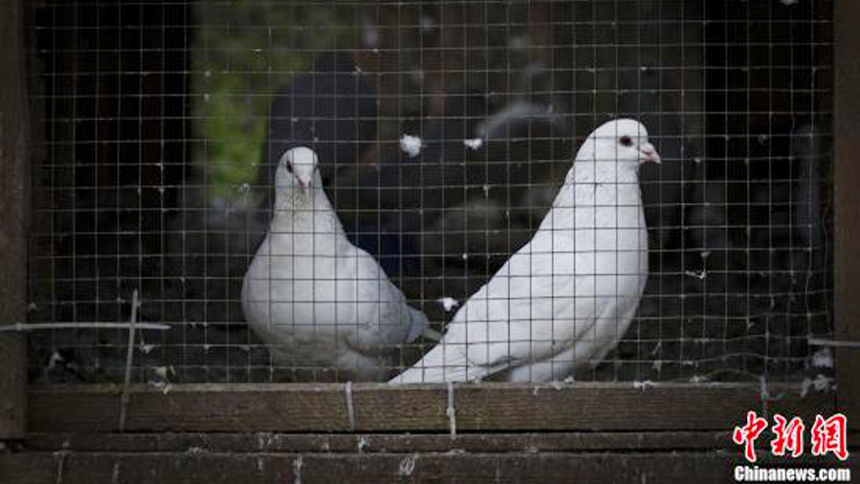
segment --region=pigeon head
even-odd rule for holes
[[[596,161],[607,161],[611,160],[621,162],[626,166],[636,169],[642,163],[648,162],[661,163],[661,158],[654,147],[649,141],[647,129],[638,121],[631,119],[616,119],[603,124],[592,133],[583,148],[590,144],[589,149],[593,150]]]
[[[281,187],[291,187],[296,186],[306,189],[310,188],[314,181],[320,179],[314,175],[317,170],[318,161],[317,156],[311,149],[304,147],[296,147],[285,152],[282,156],[277,167],[276,178],[276,186]]]

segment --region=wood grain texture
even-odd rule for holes
[[[11,484],[69,484],[103,482],[126,483],[277,483],[328,483],[332,482],[371,483],[397,482],[464,483],[512,482],[531,483],[565,482],[590,483],[639,483],[643,482],[680,483],[723,483],[730,479],[730,464],[726,455],[720,452],[700,453],[681,452],[642,454],[586,453],[436,454],[407,455],[381,454],[372,455],[296,454],[228,454],[190,451],[183,453],[155,453],[133,454],[109,453],[34,453],[0,456],[0,481]]]
[[[26,236],[28,213],[28,180],[27,176],[28,110],[25,82],[24,11],[21,0],[0,1],[0,56],[3,60],[3,67],[0,71],[0,206],[3,212],[0,227],[0,325],[24,322],[26,315]],[[0,332],[0,431],[0,439],[14,439],[23,438],[25,426],[26,345],[24,335]]]
[[[211,452],[264,453],[307,452],[376,454],[381,453],[474,452],[482,453],[527,452],[637,451],[737,449],[728,431],[702,432],[680,431],[661,432],[590,432],[462,434],[453,439],[447,434],[299,434],[253,433],[245,434],[201,433],[113,434],[78,433],[32,433],[27,435],[24,446],[29,450],[41,451],[112,452],[184,452],[191,448]]]
[[[733,469],[742,457],[721,451],[699,452],[682,451],[634,453],[602,452],[598,453],[536,452],[486,453],[338,454],[316,453],[259,453],[245,454],[209,452],[197,448],[182,452],[113,453],[109,452],[78,453],[70,451],[56,452],[33,452],[0,456],[0,482],[12,484],[143,483],[177,484],[182,483],[328,483],[332,482],[367,483],[404,482],[457,483],[513,482],[534,483],[576,482],[581,483],[695,483],[700,484],[733,482]],[[853,464],[818,458],[780,459],[762,456],[758,466],[793,464],[818,468],[850,468]]]
[[[834,180],[835,232],[835,279],[834,283],[836,339],[844,341],[860,341],[860,298],[857,293],[860,286],[860,260],[857,256],[860,251],[860,191],[856,186],[860,177],[860,131],[857,127],[860,116],[860,98],[857,94],[857,88],[860,84],[860,38],[860,2],[853,0],[837,0],[834,4],[834,114]],[[849,425],[856,431],[860,431],[860,387],[860,350],[849,348],[836,348],[836,367],[839,386],[839,408],[849,416]]]
[[[458,432],[505,431],[585,431],[724,430],[732,428],[750,409],[813,418],[815,414],[833,412],[835,396],[813,393],[800,398],[800,385],[770,385],[769,394],[779,398],[763,404],[758,386],[738,384],[661,384],[641,390],[630,384],[572,384],[559,386],[492,384],[456,386],[455,393],[456,420]],[[128,432],[350,432],[343,384],[278,384],[256,385],[233,384],[228,385],[176,385],[166,394],[146,386],[132,386],[126,426]],[[385,432],[408,431],[447,432],[449,421],[446,412],[448,395],[445,387],[426,385],[395,387],[382,384],[354,384],[352,390],[356,432]],[[118,387],[70,385],[31,389],[29,393],[30,430],[34,432],[68,432],[109,433],[118,431],[120,393]]]

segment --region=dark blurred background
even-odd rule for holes
[[[830,228],[831,2],[806,0],[602,1],[261,2],[173,1],[150,3],[104,2],[42,1],[31,4],[31,89],[41,140],[33,177],[36,219],[31,244],[31,322],[126,321],[133,289],[141,291],[141,319],[174,325],[166,332],[143,332],[135,353],[134,381],[166,382],[286,380],[289,375],[272,366],[265,349],[244,324],[239,301],[242,277],[266,229],[271,207],[272,169],[283,150],[309,144],[320,154],[326,187],[352,240],[373,254],[410,299],[442,329],[450,316],[439,299],[466,300],[538,226],[585,135],[610,117],[636,117],[646,125],[665,163],[644,167],[641,176],[651,247],[651,276],[637,318],[615,353],[601,366],[577,376],[581,380],[670,380],[803,379],[826,371],[828,354],[806,344],[807,337],[830,335]],[[29,339],[33,381],[117,381],[124,370],[126,330],[45,331]],[[404,134],[420,137],[425,147],[416,158],[399,148]]]

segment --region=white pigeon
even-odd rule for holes
[[[648,240],[638,180],[638,166],[644,162],[661,162],[660,156],[649,142],[646,128],[636,120],[618,119],[604,124],[591,134],[578,151],[575,162],[553,204],[531,241],[512,256],[499,271],[458,310],[439,344],[412,367],[394,378],[390,383],[455,382],[478,380],[496,374],[499,379],[515,382],[551,381],[563,378],[582,365],[599,363],[624,334],[634,316],[648,276]]]
[[[389,377],[397,356],[397,345],[411,342],[427,330],[428,320],[424,314],[408,305],[403,294],[390,280],[372,256],[350,243],[323,189],[316,153],[305,147],[297,147],[286,152],[280,159],[275,176],[276,189],[274,214],[270,227],[245,276],[242,292],[242,304],[245,317],[255,332],[268,346],[275,362],[292,368],[337,370],[338,379],[383,380]]]

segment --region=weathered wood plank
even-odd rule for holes
[[[221,454],[194,451],[185,453],[112,454],[108,453],[34,453],[0,456],[0,481],[12,484],[70,484],[99,482],[165,484],[192,483],[290,483],[344,482],[357,483],[406,482],[461,483],[508,482],[536,483],[559,482],[600,483],[612,482],[721,483],[732,480],[727,456],[721,452],[694,453],[615,454],[609,453],[583,454],[551,453],[473,454],[355,455],[297,454]]]
[[[857,291],[860,286],[860,260],[857,256],[860,251],[860,191],[855,186],[860,177],[860,164],[857,157],[860,152],[860,131],[856,128],[860,117],[860,98],[857,94],[857,87],[860,83],[860,34],[860,2],[853,0],[837,0],[834,4],[834,75],[834,161],[835,251],[835,279],[834,283],[836,338],[843,341],[860,341],[860,300],[857,296]],[[860,415],[860,370],[860,348],[836,348],[836,367],[839,384],[839,406],[849,417],[849,425],[856,431],[860,431],[860,421],[850,416]]]
[[[492,433],[488,434],[464,434],[452,439],[449,434],[287,434],[265,433],[246,434],[200,433],[117,434],[73,433],[34,433],[26,435],[25,446],[28,450],[94,452],[102,451],[119,452],[183,452],[189,449],[199,449],[211,452],[261,453],[306,452],[343,453],[414,453],[462,451],[488,453],[513,452],[570,452],[624,450],[629,451],[738,449],[737,445],[732,443],[729,431],[703,432],[671,432]]]
[[[33,452],[0,456],[0,482],[12,484],[70,484],[100,482],[170,484],[208,482],[298,483],[335,482],[365,483],[402,482],[466,483],[501,482],[545,483],[552,482],[603,483],[609,482],[638,483],[715,483],[734,482],[734,466],[743,463],[724,452],[578,453],[553,452],[549,453],[518,452],[501,454],[489,453],[365,454],[253,454],[213,453],[194,450],[181,453],[154,452],[137,454],[117,453]],[[819,458],[781,459],[762,457],[759,466],[792,464],[820,468],[853,468],[852,464]]]
[[[24,9],[21,0],[0,1],[0,56],[3,60],[3,67],[0,71],[0,205],[3,211],[3,219],[0,225],[0,325],[24,322],[26,315],[26,240],[28,212],[28,180],[27,176],[28,110],[25,82],[24,41]],[[0,332],[0,424],[0,439],[23,438],[25,430],[25,416],[26,348],[24,335]]]
[[[643,390],[628,384],[605,384],[584,383],[557,386],[490,384],[457,386],[454,393],[457,430],[463,432],[496,431],[578,431],[726,430],[733,427],[751,408],[763,413],[777,411],[810,419],[817,413],[833,413],[835,397],[831,394],[811,394],[800,398],[800,385],[770,385],[769,394],[780,398],[767,402],[765,411],[758,386],[735,384],[659,384]],[[355,384],[352,389],[355,429],[350,428],[343,384],[281,384],[237,385],[178,385],[166,394],[146,386],[132,386],[125,429],[131,432],[366,432],[411,431],[446,432],[450,427],[446,413],[448,395],[445,387],[431,385],[396,387],[379,384]],[[75,385],[30,389],[30,430],[34,432],[117,432],[119,417],[119,388],[112,386],[82,386]]]

